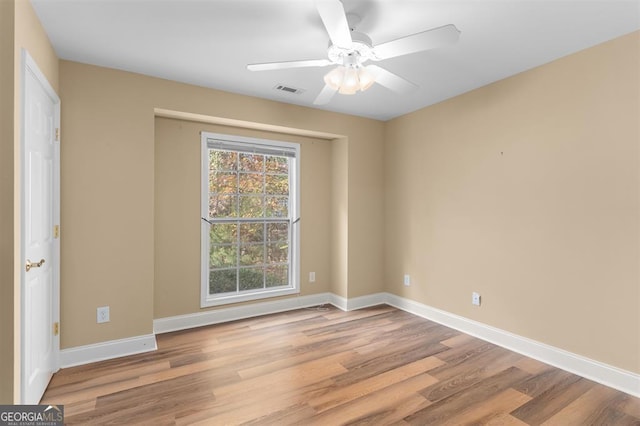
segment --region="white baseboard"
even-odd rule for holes
[[[272,301],[260,302],[248,305],[243,305],[204,311],[196,313],[156,319],[153,322],[153,330],[157,334],[203,326],[232,321],[275,313],[280,312],[293,310],[328,303],[332,303],[332,293],[321,293],[312,295],[292,297]]]
[[[348,299],[346,304],[347,308],[342,310],[350,311],[383,304],[386,304],[386,293],[374,293],[376,294],[366,295]]]
[[[343,311],[348,311],[348,299],[330,292],[330,298],[329,303]]]
[[[604,363],[581,356],[553,346],[542,343],[475,321],[404,298],[386,292],[382,298],[388,304],[397,308],[452,328],[513,351],[554,366],[637,397],[640,397],[640,374],[638,374],[617,368]]]
[[[640,374],[627,371],[542,343],[405,298],[388,293],[379,293],[348,299],[332,293],[322,293],[313,295],[295,297],[211,310],[197,313],[157,319],[153,321],[154,333],[158,334],[259,316],[329,303],[344,311],[348,311],[381,304],[386,304],[476,337],[513,351],[640,398]],[[67,367],[139,353],[156,350],[155,335],[141,336],[62,350],[60,354],[60,367]]]
[[[115,340],[82,346],[75,347],[61,350],[59,358],[60,367],[63,368],[116,358],[129,355],[152,351],[157,349],[155,334],[150,334],[135,337]]]

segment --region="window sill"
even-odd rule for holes
[[[234,294],[218,296],[209,296],[201,301],[201,308],[224,305],[242,302],[257,300],[276,297],[295,294],[299,294],[299,289],[297,288],[285,287],[287,288],[279,288],[271,290],[249,291],[238,294]]]

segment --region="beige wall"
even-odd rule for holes
[[[18,263],[20,258],[19,234],[20,226],[19,196],[20,192],[19,179],[19,157],[21,110],[21,84],[20,75],[22,48],[26,49],[31,55],[54,89],[58,89],[58,59],[30,3],[26,0],[2,0],[0,4],[0,112],[0,177],[0,328],[0,379],[0,403],[10,403],[17,400],[19,393],[19,348],[20,312],[19,308],[20,294],[20,267]]]
[[[175,308],[168,306],[167,297],[181,288],[174,275],[167,279],[160,277],[154,261],[154,248],[163,258],[168,255],[161,241],[155,241],[154,217],[157,212],[161,220],[168,220],[155,210],[154,193],[158,194],[154,175],[162,165],[154,161],[164,153],[155,153],[154,108],[170,110],[345,136],[348,140],[349,168],[364,175],[355,177],[345,171],[349,193],[362,195],[346,200],[349,211],[376,210],[362,217],[348,216],[348,258],[342,263],[360,265],[359,273],[349,274],[349,293],[366,294],[383,289],[382,262],[368,263],[352,257],[368,251],[375,260],[382,257],[382,234],[371,231],[380,229],[383,210],[381,164],[370,164],[379,160],[382,147],[383,123],[376,121],[253,98],[77,63],[61,61],[60,81],[62,102],[62,217],[62,330],[61,346],[65,348],[151,333],[155,308],[158,316],[197,309],[199,298],[199,279],[195,283],[195,300]],[[334,255],[322,247],[319,251],[321,258],[302,265],[303,271],[317,268],[316,272],[326,269],[326,262],[335,263]],[[111,323],[95,324],[95,309],[104,305],[111,306]],[[324,157],[333,157],[333,151],[317,151],[325,165],[319,172],[324,176],[335,166]],[[340,225],[334,222],[330,206],[323,206],[331,225],[328,235]],[[321,198],[333,201],[333,188],[325,187]],[[333,285],[319,274],[318,288]],[[158,293],[154,298],[154,268]],[[182,264],[176,270],[194,270]],[[352,246],[361,250],[351,251]]]
[[[347,278],[348,297],[352,298],[383,291],[385,287],[377,265],[384,265],[384,252],[379,249],[379,243],[384,237],[384,209],[379,207],[379,201],[384,187],[383,166],[384,159],[382,146],[378,147],[377,141],[383,139],[383,131],[380,126],[367,126],[361,129],[366,138],[350,139],[348,146],[348,209],[348,271]]]
[[[17,78],[19,78],[19,73],[21,48],[25,48],[30,54],[38,65],[55,91],[58,92],[59,74],[58,58],[36,14],[28,0],[15,0],[15,55]]]
[[[154,318],[159,318],[198,312],[200,308],[200,235],[201,230],[200,211],[200,131],[301,143],[301,174],[301,261],[300,265],[301,295],[328,292],[330,288],[331,271],[330,256],[331,168],[331,141],[291,135],[274,133],[158,117],[155,121],[155,197]],[[316,272],[316,283],[308,283],[308,276],[311,271]]]
[[[349,187],[343,183],[348,181],[348,164],[349,160],[348,149],[348,141],[344,138],[338,138],[333,141],[331,154],[332,158],[331,183],[331,222],[333,231],[331,241],[331,292],[339,296],[346,298],[348,294],[348,283],[349,211]]]
[[[390,292],[633,372],[640,372],[640,291],[639,260],[640,216],[639,201],[640,33],[636,32],[387,123],[385,140],[386,212],[386,282]],[[482,306],[478,309],[470,304],[472,290],[482,293]],[[412,274],[412,287],[402,286],[402,274]]]
[[[13,345],[14,337],[13,305],[14,301],[14,278],[13,274],[14,262],[14,225],[13,202],[14,168],[13,160],[14,154],[14,57],[14,2],[0,1],[0,404],[7,404],[13,402],[14,349]]]

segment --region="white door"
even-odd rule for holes
[[[22,259],[21,318],[22,322],[21,343],[21,399],[23,404],[38,404],[53,374],[57,370],[59,346],[59,241],[58,237],[59,209],[59,146],[58,142],[59,114],[59,99],[28,53],[23,50],[22,80],[23,84],[21,166],[21,235]]]

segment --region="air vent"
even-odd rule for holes
[[[280,84],[274,87],[274,89],[280,91],[288,93],[296,94],[300,94],[304,92],[306,90]]]

